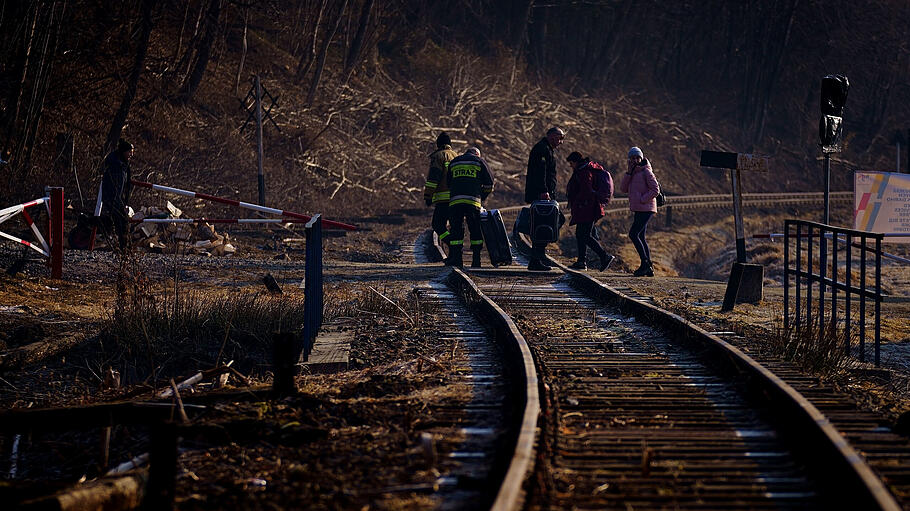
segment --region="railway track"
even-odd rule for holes
[[[770,207],[786,205],[821,204],[825,198],[822,192],[800,192],[798,193],[743,193],[743,205],[750,207]],[[700,195],[689,195],[667,196],[667,206],[671,206],[674,210],[705,209],[727,207],[732,207],[732,194],[702,194]],[[608,215],[613,215],[628,212],[628,197],[615,197],[610,204],[611,208],[604,211]],[[831,203],[848,203],[853,201],[853,192],[832,192],[829,196]],[[504,212],[511,211],[517,212],[522,206],[511,206],[500,209]],[[561,207],[565,207],[565,203],[560,203]]]
[[[532,351],[540,384],[540,418],[533,471],[525,473],[527,493],[514,492],[513,501],[501,509],[563,509],[910,509],[910,447],[905,439],[880,426],[875,416],[858,411],[853,403],[781,361],[768,358],[756,362],[734,345],[744,339],[721,339],[655,307],[648,298],[625,295],[565,266],[562,272],[530,273],[516,265],[495,270],[452,271],[452,283],[474,298],[502,337],[508,334]],[[529,397],[520,429],[527,433]],[[516,434],[517,444],[529,443],[529,434]]]

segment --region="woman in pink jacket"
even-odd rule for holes
[[[657,211],[656,198],[660,191],[659,185],[654,175],[649,161],[644,158],[642,150],[637,147],[632,147],[628,153],[628,170],[623,176],[620,186],[621,191],[628,194],[630,210],[634,213],[633,223],[629,232],[629,236],[633,243],[641,260],[641,266],[633,272],[633,276],[654,276],[649,247],[645,238],[645,234],[648,221]]]

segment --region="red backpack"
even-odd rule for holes
[[[599,203],[605,205],[609,204],[613,197],[614,186],[611,175],[600,165],[591,161],[590,166],[593,178],[593,187]]]

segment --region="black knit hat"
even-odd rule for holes
[[[580,153],[576,151],[571,153],[567,157],[566,161],[571,162],[582,161],[585,159],[584,158],[581,153]]]
[[[436,140],[436,144],[438,148],[442,148],[446,145],[451,145],[451,140],[449,135],[445,132],[441,132]]]

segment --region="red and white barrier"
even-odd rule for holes
[[[134,186],[149,188],[158,191],[230,205],[264,213],[272,214],[305,221],[309,221],[312,217],[297,213],[230,199],[223,198],[203,193],[194,192],[166,186],[133,180],[131,181]],[[323,227],[333,227],[348,230],[356,230],[357,227],[353,225],[322,219],[322,223]]]
[[[48,196],[0,210],[0,224],[21,213],[26,223],[31,229],[41,246],[0,231],[0,237],[26,246],[48,258],[51,269],[51,278],[58,279],[62,277],[63,246],[63,188],[57,187],[46,188]],[[49,235],[47,240],[43,237],[26,209],[43,203],[49,212]]]
[[[22,213],[24,219],[40,243],[40,247],[30,242],[0,231],[0,236],[14,242],[22,244],[36,251],[46,257],[51,257],[50,248],[48,244],[35,225],[33,220],[26,210],[26,208],[42,204],[46,206],[50,214],[49,206],[50,198],[46,197],[0,210],[0,224],[12,218],[17,214]]]
[[[183,224],[200,223],[223,224],[229,224],[233,223],[240,224],[273,224],[296,223],[306,223],[308,220],[290,218],[266,219],[262,218],[230,219],[221,218],[217,219],[201,218],[197,219],[177,218],[148,218],[144,219],[131,219],[130,223],[146,223],[169,224]]]

